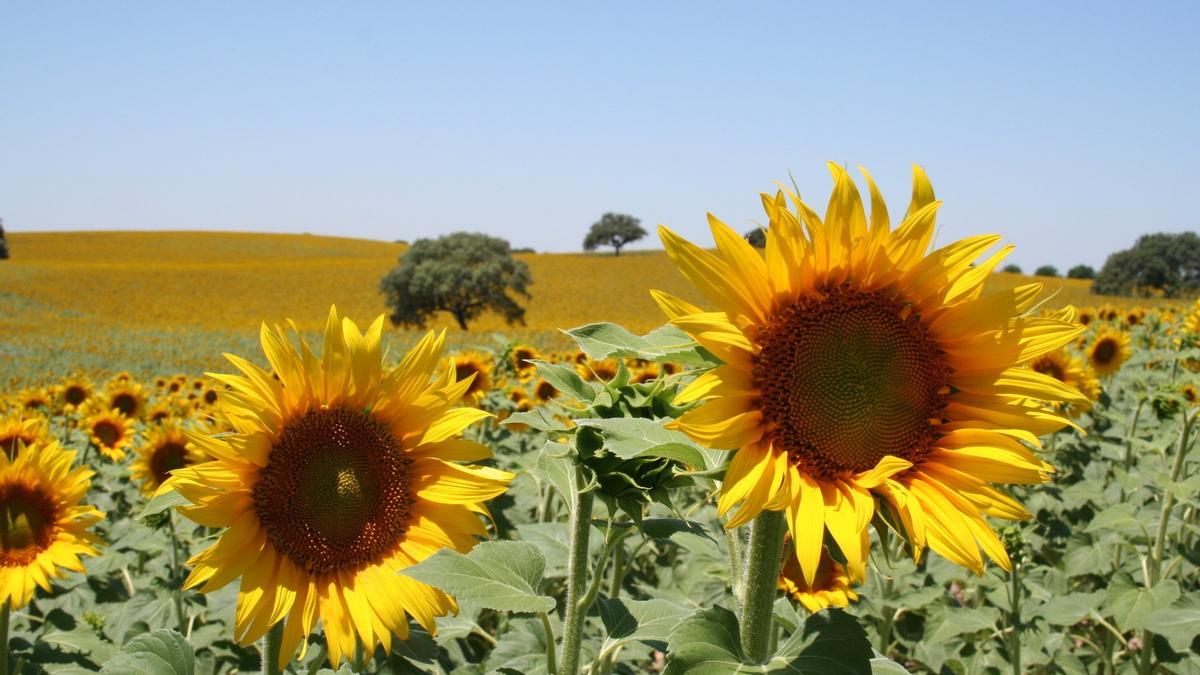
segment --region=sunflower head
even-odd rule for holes
[[[871,206],[869,216],[850,174],[831,163],[835,186],[823,219],[794,193],[762,194],[769,225],[762,254],[716,217],[708,217],[717,251],[705,250],[660,227],[663,243],[675,266],[708,298],[708,309],[656,291],[655,299],[676,326],[687,332],[724,364],[693,379],[676,403],[702,403],[671,424],[702,444],[735,451],[724,480],[719,512],[733,512],[726,526],[739,527],[765,510],[785,510],[806,583],[815,581],[826,532],[833,538],[852,577],[865,578],[868,534],[877,499],[901,522],[916,555],[927,546],[981,574],[984,554],[1006,567],[1010,561],[985,517],[1028,518],[1027,512],[992,483],[1037,483],[1047,480],[1051,469],[1023,445],[1070,422],[1048,406],[1084,402],[1079,391],[1024,364],[1071,342],[1083,329],[1062,316],[1037,316],[1033,308],[1041,287],[1035,282],[985,297],[983,283],[1011,249],[996,235],[976,236],[930,251],[939,203],[923,171],[915,168],[912,200],[902,222],[893,229],[883,197],[864,170]]]
[[[536,348],[527,344],[517,344],[510,347],[507,354],[507,362],[511,372],[518,374],[531,374],[537,371],[533,361],[541,358],[540,354]]]
[[[54,441],[40,441],[32,445],[24,446],[12,457],[0,452],[0,567],[5,571],[0,577],[0,598],[18,609],[30,603],[36,586],[49,591],[51,578],[66,576],[63,570],[84,572],[80,556],[98,554],[98,538],[88,529],[104,516],[94,507],[80,503],[89,489],[92,472],[82,467],[74,467],[75,452],[66,452]]]
[[[31,446],[46,441],[49,437],[49,431],[47,421],[40,416],[24,417],[17,415],[10,415],[0,419],[0,450],[11,459],[16,457],[17,453],[21,446]]]
[[[18,399],[20,407],[29,413],[48,410],[53,398],[46,388],[33,388],[22,391],[19,395]]]
[[[494,365],[491,356],[475,351],[468,351],[451,357],[450,362],[455,370],[456,379],[461,382],[469,382],[468,388],[464,397],[465,401],[474,406],[479,406],[493,387],[492,376]]]
[[[533,396],[539,401],[544,402],[549,401],[558,396],[559,392],[557,388],[544,378],[539,378],[532,388]]]
[[[131,379],[124,379],[120,380],[110,380],[102,396],[105,406],[111,410],[116,410],[126,417],[132,419],[140,418],[145,409],[148,397],[143,387]]]
[[[1105,376],[1110,376],[1116,373],[1131,354],[1131,339],[1127,332],[1112,328],[1106,328],[1099,332],[1088,349],[1087,354],[1091,366],[1098,375]]]
[[[454,366],[438,368],[445,335],[429,333],[392,369],[383,369],[382,315],[364,332],[331,309],[320,356],[280,328],[262,327],[261,340],[270,371],[242,358],[230,357],[242,375],[212,375],[226,386],[217,408],[234,433],[212,437],[187,432],[190,440],[213,461],[174,470],[164,489],[175,489],[193,504],[178,510],[201,525],[227,529],[214,545],[188,561],[194,568],[185,585],[207,593],[242,577],[234,635],[243,645],[258,639],[276,622],[284,622],[280,666],[290,660],[319,621],[323,624],[330,658],[335,668],[362,643],[369,654],[379,645],[390,651],[393,636],[407,638],[410,617],[433,633],[436,617],[457,610],[453,598],[397,572],[447,547],[466,552],[487,532],[479,514],[486,514],[484,502],[504,492],[513,475],[495,469],[459,463],[489,458],[487,447],[459,438],[464,428],[490,415],[477,409],[456,407],[471,384],[457,379]]]
[[[125,450],[131,445],[134,434],[134,422],[115,409],[105,409],[101,408],[97,410],[86,410],[82,428],[88,435],[90,441],[104,457],[112,461],[121,461],[125,456]]]
[[[150,434],[144,443],[138,448],[136,458],[130,466],[130,473],[144,495],[151,496],[167,481],[173,471],[202,462],[206,458],[187,438],[179,427],[169,423]]]
[[[59,391],[59,396],[64,411],[70,412],[78,409],[91,398],[94,393],[95,389],[90,380],[84,377],[70,377],[63,382]]]
[[[815,576],[811,582],[807,581],[797,561],[795,554],[788,549],[781,567],[778,589],[784,591],[786,596],[804,606],[807,611],[814,613],[830,607],[846,607],[860,598],[852,587],[852,581],[845,567],[834,559],[827,548],[823,548]]]

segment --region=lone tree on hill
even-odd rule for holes
[[[743,234],[745,238],[750,245],[756,248],[765,248],[766,244],[766,230],[762,227],[757,227]]]
[[[527,298],[531,297],[526,288],[533,282],[527,265],[513,258],[508,241],[482,234],[459,232],[432,239],[418,239],[399,258],[399,265],[381,279],[380,290],[385,294],[392,324],[421,327],[437,312],[444,311],[450,313],[465,331],[469,322],[489,310],[502,315],[509,324],[524,323],[525,310],[508,294],[509,290]]]
[[[1036,276],[1051,277],[1058,277],[1059,273],[1056,267],[1052,265],[1044,265],[1037,268],[1034,273]]]
[[[1097,275],[1092,287],[1094,293],[1110,295],[1161,295],[1171,298],[1194,294],[1200,290],[1200,237],[1191,231],[1178,234],[1159,233],[1140,236],[1132,248],[1111,254]]]
[[[1007,273],[1022,274],[1022,268],[1018,265],[1010,263],[1004,266],[1001,271]]]
[[[0,259],[8,259],[9,255],[7,243],[4,232],[2,219],[0,219]]]
[[[1085,264],[1080,264],[1069,269],[1067,273],[1067,277],[1073,279],[1094,279],[1096,275],[1094,268]]]
[[[619,256],[621,248],[629,243],[642,239],[647,233],[640,225],[640,220],[627,214],[605,213],[600,220],[592,225],[583,243],[584,250],[592,251],[602,246],[610,246],[614,248],[614,256]]]

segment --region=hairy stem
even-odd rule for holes
[[[784,536],[787,530],[786,520],[782,511],[763,511],[753,522],[749,544],[749,553],[744,572],[744,598],[740,625],[741,641],[745,656],[755,663],[765,663],[769,657],[773,620],[773,607],[776,599]]]
[[[282,673],[282,669],[279,664],[282,638],[284,627],[284,621],[280,621],[273,625],[264,636],[262,642],[262,674],[267,675],[278,675]]]
[[[571,520],[567,574],[566,613],[564,618],[562,664],[561,675],[576,675],[580,670],[580,660],[583,624],[587,610],[584,595],[588,580],[588,546],[591,524],[591,517],[594,495],[590,492],[576,494]],[[578,485],[585,484],[581,470],[577,466]]]

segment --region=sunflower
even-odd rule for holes
[[[1193,384],[1187,384],[1180,388],[1180,393],[1183,397],[1189,406],[1194,406],[1200,403],[1200,388]]]
[[[69,412],[79,409],[94,393],[95,389],[90,380],[85,377],[69,377],[62,383],[59,395],[62,401],[64,411]]]
[[[1099,383],[1082,361],[1064,348],[1054,351],[1045,353],[1031,360],[1028,365],[1032,370],[1049,376],[1079,391],[1084,398],[1085,402],[1074,402],[1066,407],[1069,416],[1076,417],[1091,408],[1091,403],[1099,397]]]
[[[43,388],[34,388],[22,391],[19,396],[19,406],[26,411],[44,411],[48,409],[53,398],[47,390]]]
[[[846,607],[860,598],[852,588],[852,582],[845,567],[833,559],[827,548],[823,547],[815,576],[812,582],[806,581],[795,555],[788,551],[781,569],[778,589],[784,591],[788,597],[802,604],[809,612],[814,613],[830,607]]]
[[[280,378],[240,357],[228,357],[244,375],[211,375],[231,388],[220,396],[219,409],[236,431],[217,438],[188,433],[190,441],[215,460],[177,470],[163,488],[176,490],[193,504],[178,509],[201,526],[228,528],[213,546],[193,557],[186,586],[208,593],[242,577],[235,618],[235,638],[247,645],[282,620],[281,668],[321,620],[334,669],[362,643],[368,655],[379,645],[390,651],[393,634],[406,640],[410,616],[432,634],[436,629],[434,617],[458,610],[455,601],[444,593],[398,573],[445,547],[467,552],[485,532],[483,502],[505,492],[513,474],[490,468],[458,464],[490,457],[487,447],[458,438],[465,427],[490,415],[475,408],[454,408],[471,383],[456,381],[454,368],[445,368],[432,379],[444,344],[444,335],[427,334],[394,370],[382,368],[381,338],[384,316],[380,316],[365,333],[331,308],[321,356],[316,356],[298,335],[299,352],[284,329],[262,326],[261,339],[267,361]]]
[[[826,531],[841,552],[852,578],[865,579],[869,525],[880,497],[891,520],[902,526],[917,558],[926,547],[980,574],[983,570],[982,552],[1007,569],[1010,559],[984,516],[1024,519],[1031,515],[992,483],[1043,483],[1052,469],[1024,446],[1070,422],[1038,401],[1083,402],[1079,392],[1022,364],[1071,341],[1083,328],[1061,320],[1028,315],[1042,285],[1035,282],[984,297],[982,284],[1012,248],[1007,245],[977,263],[977,259],[1001,240],[997,235],[976,236],[929,252],[938,206],[923,170],[914,167],[913,199],[904,221],[893,231],[882,197],[869,176],[870,220],[849,173],[830,163],[836,184],[824,220],[792,193],[761,196],[770,222],[764,258],[740,235],[714,217],[709,218],[718,251],[706,251],[660,226],[664,247],[677,268],[717,306],[710,312],[656,290],[653,296],[672,321],[724,362],[696,378],[679,394],[678,403],[704,402],[669,425],[710,447],[736,450],[726,472],[718,508],[723,515],[737,506],[726,527],[739,527],[766,510],[784,511],[806,584],[815,582]]]
[[[99,539],[87,529],[105,516],[94,507],[80,503],[89,489],[92,472],[82,467],[72,468],[76,453],[66,451],[54,440],[23,447],[13,458],[0,452],[0,511],[3,515],[4,528],[0,528],[0,600],[8,602],[14,610],[30,603],[36,586],[49,591],[51,578],[67,576],[58,568],[84,573],[80,555],[97,555]]]
[[[1080,308],[1078,312],[1077,321],[1082,326],[1088,326],[1095,321],[1097,317],[1095,308]]]
[[[464,400],[468,404],[478,407],[492,388],[492,380],[493,364],[490,356],[476,351],[470,351],[450,357],[450,362],[455,370],[456,380],[461,382],[470,381]]]
[[[142,493],[148,496],[153,495],[168,478],[174,470],[202,462],[206,459],[187,438],[178,426],[168,425],[150,434],[145,443],[138,448],[137,456],[129,468],[133,479],[139,482]]]
[[[170,403],[160,400],[148,408],[145,417],[146,421],[152,424],[162,424],[172,419],[176,412]]]
[[[168,393],[173,394],[179,393],[187,383],[187,375],[176,375],[167,383],[166,388]]]
[[[532,389],[533,396],[540,402],[545,402],[554,399],[559,393],[558,389],[550,382],[543,378],[539,378]]]
[[[91,443],[96,447],[103,456],[112,461],[122,461],[125,456],[125,449],[133,443],[134,427],[133,421],[123,415],[116,409],[105,410],[101,409],[95,412],[88,411],[83,424],[83,428],[88,435]]]
[[[605,382],[612,380],[617,374],[619,370],[619,366],[616,360],[610,358],[601,360],[589,360],[585,363],[576,367],[577,373],[584,379],[590,381],[595,380]]]
[[[45,419],[40,417],[30,417],[10,416],[0,420],[0,450],[10,458],[15,457],[20,445],[31,446],[48,438],[48,425]]]
[[[133,419],[139,418],[144,411],[147,401],[147,396],[143,387],[130,379],[124,380],[113,380],[109,382],[102,396],[105,406],[111,410],[117,410],[126,417]]]
[[[537,349],[530,345],[524,344],[518,344],[511,347],[508,354],[511,370],[519,375],[525,375],[527,380],[536,370],[536,366],[531,362],[541,358]]]
[[[1106,328],[1097,335],[1087,352],[1089,361],[1094,371],[1100,376],[1110,376],[1118,371],[1131,354],[1131,343],[1129,334],[1118,329]]]

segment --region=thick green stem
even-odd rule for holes
[[[6,600],[0,610],[0,675],[9,675],[9,629],[11,610],[11,601]]]
[[[179,559],[179,541],[174,524],[173,510],[167,510],[168,526],[171,542],[172,560],[171,581],[174,604],[180,635],[188,636],[187,625],[182,599],[182,570]]]
[[[765,663],[769,657],[773,620],[773,607],[776,599],[784,536],[787,531],[786,520],[782,511],[763,511],[753,522],[749,544],[749,553],[745,568],[744,597],[740,627],[742,645],[745,656],[755,663]]]
[[[283,672],[279,662],[284,625],[284,621],[280,621],[269,629],[263,638],[261,647],[262,657],[262,675],[279,675]]]
[[[591,516],[594,497],[593,493],[576,493],[574,507],[571,517],[571,531],[568,554],[566,609],[564,620],[561,675],[575,675],[580,672],[582,635],[584,619],[588,608],[584,603],[584,595],[588,580],[588,547],[591,524]],[[578,485],[585,484],[579,468]]]
[[[617,599],[620,595],[623,584],[625,572],[625,547],[623,539],[619,538],[613,552],[612,575],[608,594],[609,600]]]
[[[745,543],[741,534],[741,528],[725,528],[730,558],[731,587],[739,613],[745,596],[743,585],[744,580],[743,569],[745,561]]]
[[[1021,604],[1022,588],[1020,578],[1020,562],[1013,559],[1010,575],[1011,583],[1010,616],[1011,633],[1010,640],[1010,661],[1014,675],[1023,675],[1021,661]]]

